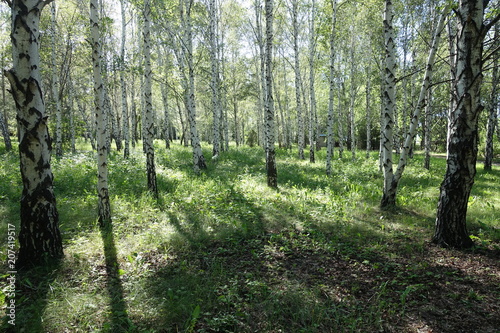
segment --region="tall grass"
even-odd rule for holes
[[[159,143],[156,148],[158,187],[160,195],[157,200],[147,192],[144,156],[136,150],[127,161],[114,151],[109,158],[109,188],[112,205],[113,237],[105,237],[97,225],[96,172],[94,152],[84,150],[53,160],[54,183],[66,256],[57,266],[20,273],[17,324],[28,332],[84,332],[88,331],[171,332],[307,332],[368,331],[383,330],[391,318],[400,316],[413,287],[402,285],[390,289],[386,281],[374,281],[370,298],[357,298],[367,287],[356,280],[333,288],[330,279],[337,273],[319,263],[323,255],[326,261],[336,258],[346,265],[353,260],[360,265],[387,272],[396,269],[380,257],[393,258],[409,255],[422,248],[432,234],[439,185],[444,172],[445,160],[434,157],[431,172],[422,168],[423,158],[418,154],[411,160],[402,181],[398,196],[398,211],[382,213],[378,208],[381,196],[382,178],[375,152],[368,158],[333,160],[332,177],[325,176],[325,150],[318,152],[316,164],[298,160],[295,152],[277,150],[279,189],[275,190],[266,187],[264,154],[260,148],[232,147],[215,161],[209,161],[208,170],[197,177],[192,170],[190,149],[175,144],[167,151]],[[500,222],[497,218],[500,205],[500,170],[496,167],[491,173],[479,170],[469,206],[469,228],[478,246],[498,248],[500,240]],[[0,220],[0,234],[6,235],[6,223],[19,224],[19,199],[21,188],[17,154],[0,152]],[[1,237],[0,259],[5,262],[5,237]],[[109,266],[115,266],[117,276],[110,280]],[[106,248],[117,253],[111,264]],[[117,302],[123,305],[120,309],[112,306]]]

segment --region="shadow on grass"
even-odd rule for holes
[[[52,259],[43,265],[36,267],[29,267],[21,269],[15,274],[10,276],[15,278],[16,289],[15,306],[15,318],[4,316],[0,330],[6,332],[45,332],[43,321],[44,313],[48,303],[48,295],[52,288],[51,286],[58,275],[61,267],[61,259]],[[14,320],[15,326],[9,323],[10,320]],[[7,314],[11,311],[6,308]],[[5,301],[11,301],[7,297]]]
[[[110,303],[110,323],[104,325],[104,330],[111,332],[129,332],[133,331],[134,327],[128,316],[127,309],[127,305],[124,298],[124,291],[120,275],[120,270],[118,262],[116,248],[113,233],[113,228],[110,222],[108,224],[100,228],[104,249],[106,272],[106,287],[109,295]]]
[[[401,256],[391,250],[378,250],[369,243],[354,242],[346,235],[326,235],[312,229],[301,232],[286,230],[276,234],[267,234],[245,239],[230,239],[208,242],[193,252],[176,253],[175,260],[163,261],[152,260],[157,266],[146,284],[152,304],[160,315],[152,320],[156,325],[152,328],[162,332],[178,331],[213,332],[352,332],[384,331],[391,332],[414,332],[420,329],[439,332],[494,332],[500,323],[496,301],[500,293],[498,272],[500,268],[496,261],[484,258],[481,264],[473,254],[444,250],[427,244],[420,247],[418,252]]]

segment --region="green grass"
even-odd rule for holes
[[[418,154],[411,160],[400,185],[397,211],[379,211],[382,181],[375,152],[368,158],[333,160],[332,177],[325,176],[325,151],[319,151],[316,164],[298,160],[294,151],[277,150],[279,190],[266,187],[264,154],[260,148],[233,147],[216,161],[210,160],[210,149],[204,150],[209,169],[197,177],[192,170],[190,149],[174,144],[171,150],[164,150],[158,142],[156,154],[159,197],[156,201],[146,190],[145,160],[139,149],[126,161],[116,151],[110,155],[109,176],[113,230],[100,230],[97,223],[96,175],[95,154],[80,142],[80,152],[53,160],[54,182],[65,249],[65,258],[54,265],[18,273],[16,328],[31,332],[365,332],[385,331],[415,332],[424,327],[442,332],[455,332],[459,326],[468,331],[494,331],[500,322],[498,315],[500,231],[500,171],[497,165],[492,172],[484,172],[480,165],[469,205],[469,229],[477,246],[469,251],[442,250],[429,244],[433,229],[439,186],[444,173],[445,159],[433,157],[431,171],[423,170],[423,157]],[[21,189],[17,153],[7,153],[0,148],[0,235],[7,235],[6,223],[19,224],[19,199]],[[6,236],[1,238],[0,259],[6,262]]]

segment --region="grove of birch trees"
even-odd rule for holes
[[[447,166],[437,209],[436,232],[433,241],[443,246],[471,247],[465,224],[467,203],[474,180],[477,158],[485,158],[485,168],[491,168],[492,160],[499,148],[498,112],[499,2],[466,0],[451,3],[438,0],[393,1],[389,0],[348,1],[328,0],[175,0],[7,1],[1,3],[1,56],[6,80],[2,79],[3,107],[0,113],[0,128],[7,149],[11,149],[11,138],[18,138],[24,186],[22,202],[21,248],[29,253],[59,255],[62,251],[50,167],[51,152],[56,158],[74,151],[75,142],[86,142],[97,152],[99,215],[101,223],[110,223],[107,155],[116,149],[128,159],[132,151],[143,151],[146,156],[149,192],[157,196],[154,143],[162,139],[168,149],[173,141],[192,147],[194,174],[201,174],[208,165],[201,147],[210,148],[214,161],[233,145],[260,145],[265,156],[268,185],[275,188],[280,184],[274,148],[296,150],[296,157],[315,163],[315,151],[327,149],[325,173],[331,174],[331,159],[341,158],[360,159],[375,157],[384,179],[381,191],[381,208],[396,206],[398,186],[409,158],[419,149],[429,153],[447,153]],[[34,230],[43,236],[35,242],[27,239]],[[15,99],[4,96],[9,90]],[[53,137],[54,152],[48,133]]]

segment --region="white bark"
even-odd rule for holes
[[[170,130],[170,116],[168,98],[168,78],[170,73],[169,69],[170,59],[169,60],[170,55],[168,49],[167,51],[165,47],[165,51],[158,58],[158,63],[160,68],[164,67],[164,75],[163,82],[161,82],[161,88],[162,100],[164,111],[164,120],[163,133],[165,144],[166,149],[170,149],[170,139],[171,135]]]
[[[498,96],[499,90],[498,88],[499,84],[498,58],[498,54],[495,54],[493,61],[492,78],[491,91],[488,106],[488,117],[486,139],[484,170],[491,170],[492,168],[494,151],[494,139],[495,129],[498,125],[498,110],[499,112],[498,104],[499,100]],[[500,28],[500,24],[495,25],[494,38],[497,42],[496,45],[500,45],[499,38]]]
[[[317,126],[316,117],[316,103],[315,80],[315,71],[314,64],[315,66],[316,44],[315,24],[316,10],[316,5],[315,0],[312,0],[311,7],[310,26],[309,31],[310,29],[309,51],[310,49],[309,58],[309,74],[310,102],[309,125],[310,156],[310,162],[315,163],[316,140],[317,142],[316,135],[317,135],[316,130]]]
[[[275,151],[275,135],[274,112],[274,102],[272,92],[272,62],[273,58],[272,53],[273,45],[273,0],[265,0],[266,30],[266,39],[265,74],[266,88],[265,111],[265,123],[266,145],[266,158],[267,180],[268,187],[277,188],[277,173]]]
[[[195,89],[194,81],[195,77],[194,72],[192,27],[191,20],[191,8],[194,0],[183,0],[185,4],[185,12],[186,14],[184,19],[185,27],[185,39],[183,44],[184,48],[185,57],[187,57],[188,75],[189,80],[188,87],[187,104],[188,117],[190,129],[191,143],[193,150],[193,161],[195,173],[199,173],[201,169],[206,169],[206,164],[204,156],[201,149],[201,145],[196,124],[196,112]]]
[[[156,175],[154,149],[154,126],[152,100],[152,80],[151,57],[151,44],[150,27],[151,13],[150,0],[144,0],[144,26],[143,30],[144,48],[143,52],[144,56],[144,94],[145,108],[143,122],[143,127],[144,131],[143,135],[144,139],[144,146],[146,155],[148,190],[156,197],[158,197],[158,193]]]
[[[337,0],[332,0],[333,13],[329,45],[330,49],[329,76],[329,104],[328,108],[327,129],[327,145],[326,168],[326,174],[331,175],[332,168],[331,161],[333,157],[334,151],[334,139],[333,135],[334,115],[334,100],[335,78],[335,30],[336,22],[337,4]]]
[[[415,110],[414,110],[409,127],[409,131],[405,137],[405,141],[400,154],[398,165],[396,171],[392,175],[392,159],[390,173],[391,175],[384,173],[384,194],[381,205],[383,207],[395,206],[397,187],[407,164],[407,160],[419,125],[418,118],[425,105],[425,100],[431,81],[434,62],[444,25],[445,19],[449,13],[451,6],[447,4],[441,15],[435,31],[431,47],[426,64],[426,69]],[[384,163],[384,168],[387,173],[385,162]],[[383,161],[388,161],[385,157]]]
[[[91,42],[92,50],[92,57],[94,85],[96,124],[97,130],[96,134],[97,148],[97,155],[98,179],[97,183],[98,201],[98,213],[101,226],[107,226],[111,221],[111,213],[108,186],[108,179],[107,158],[108,152],[106,139],[107,117],[104,107],[104,89],[100,63],[101,57],[101,36],[99,28],[100,24],[98,15],[97,0],[90,0],[90,7]]]
[[[466,217],[469,198],[476,172],[476,165],[478,149],[478,123],[479,115],[483,108],[480,98],[480,90],[483,76],[482,71],[483,60],[482,55],[484,38],[489,28],[483,24],[484,4],[488,2],[469,0],[460,0],[457,12],[457,46],[456,67],[453,94],[455,107],[450,113],[449,140],[447,144],[447,163],[446,172],[440,190],[437,212],[435,233],[433,237],[433,242],[442,246],[460,248],[472,247],[473,243],[468,234],[466,224]]]
[[[20,212],[19,253],[17,261],[18,268],[31,262],[37,264],[43,263],[46,255],[53,257],[60,257],[63,253],[61,237],[58,224],[59,218],[53,188],[53,178],[50,161],[51,157],[51,142],[48,130],[45,106],[42,94],[40,67],[40,32],[39,25],[41,12],[47,1],[30,0],[32,1],[15,1],[11,3],[13,68],[4,72],[11,85],[11,91],[16,105],[18,126],[20,169],[23,188],[20,203]]]
[[[60,84],[59,73],[56,62],[56,50],[58,49],[56,41],[57,37],[56,18],[56,3],[52,1],[51,8],[51,46],[52,44],[51,53],[52,81],[52,97],[54,105],[56,117],[56,156],[61,157],[62,155],[62,115],[61,104],[59,96],[59,90]]]
[[[366,73],[367,71],[367,75],[366,98],[366,158],[369,158],[371,150],[371,124],[372,120],[371,111],[371,63],[369,60],[368,65]]]
[[[122,131],[124,142],[124,158],[128,158],[130,153],[130,143],[128,106],[127,97],[127,88],[125,78],[125,70],[126,66],[125,62],[126,28],[125,1],[126,0],[120,0],[121,10],[121,18],[122,22],[121,29],[121,39],[120,62],[120,77],[121,99],[122,123]]]
[[[217,53],[216,20],[216,14],[217,16],[215,0],[210,0],[208,9],[210,18],[209,31],[210,56],[211,66],[211,77],[210,86],[212,93],[213,126],[213,145],[212,156],[218,156],[220,152],[220,132],[221,114],[218,89],[218,84],[219,70]]]
[[[385,63],[383,105],[383,111],[381,136],[382,150],[382,161],[384,173],[383,199],[381,205],[382,207],[394,205],[390,191],[392,186],[393,176],[393,169],[392,154],[394,143],[393,126],[394,128],[394,113],[396,102],[395,86],[396,82],[395,74],[396,68],[396,51],[394,37],[393,22],[394,14],[393,5],[391,0],[385,0],[384,25],[385,55],[386,53]]]
[[[431,128],[432,124],[431,123],[432,101],[432,90],[429,86],[427,93],[427,102],[425,107],[424,124],[424,129],[423,127],[424,135],[424,149],[425,153],[424,162],[424,168],[428,170],[430,169],[430,163],[431,141]]]
[[[292,14],[293,44],[294,60],[295,82],[296,107],[297,117],[298,139],[298,153],[299,159],[304,159],[305,134],[304,123],[304,113],[302,107],[301,84],[300,58],[299,49],[299,37],[298,14],[298,0],[292,0]]]

